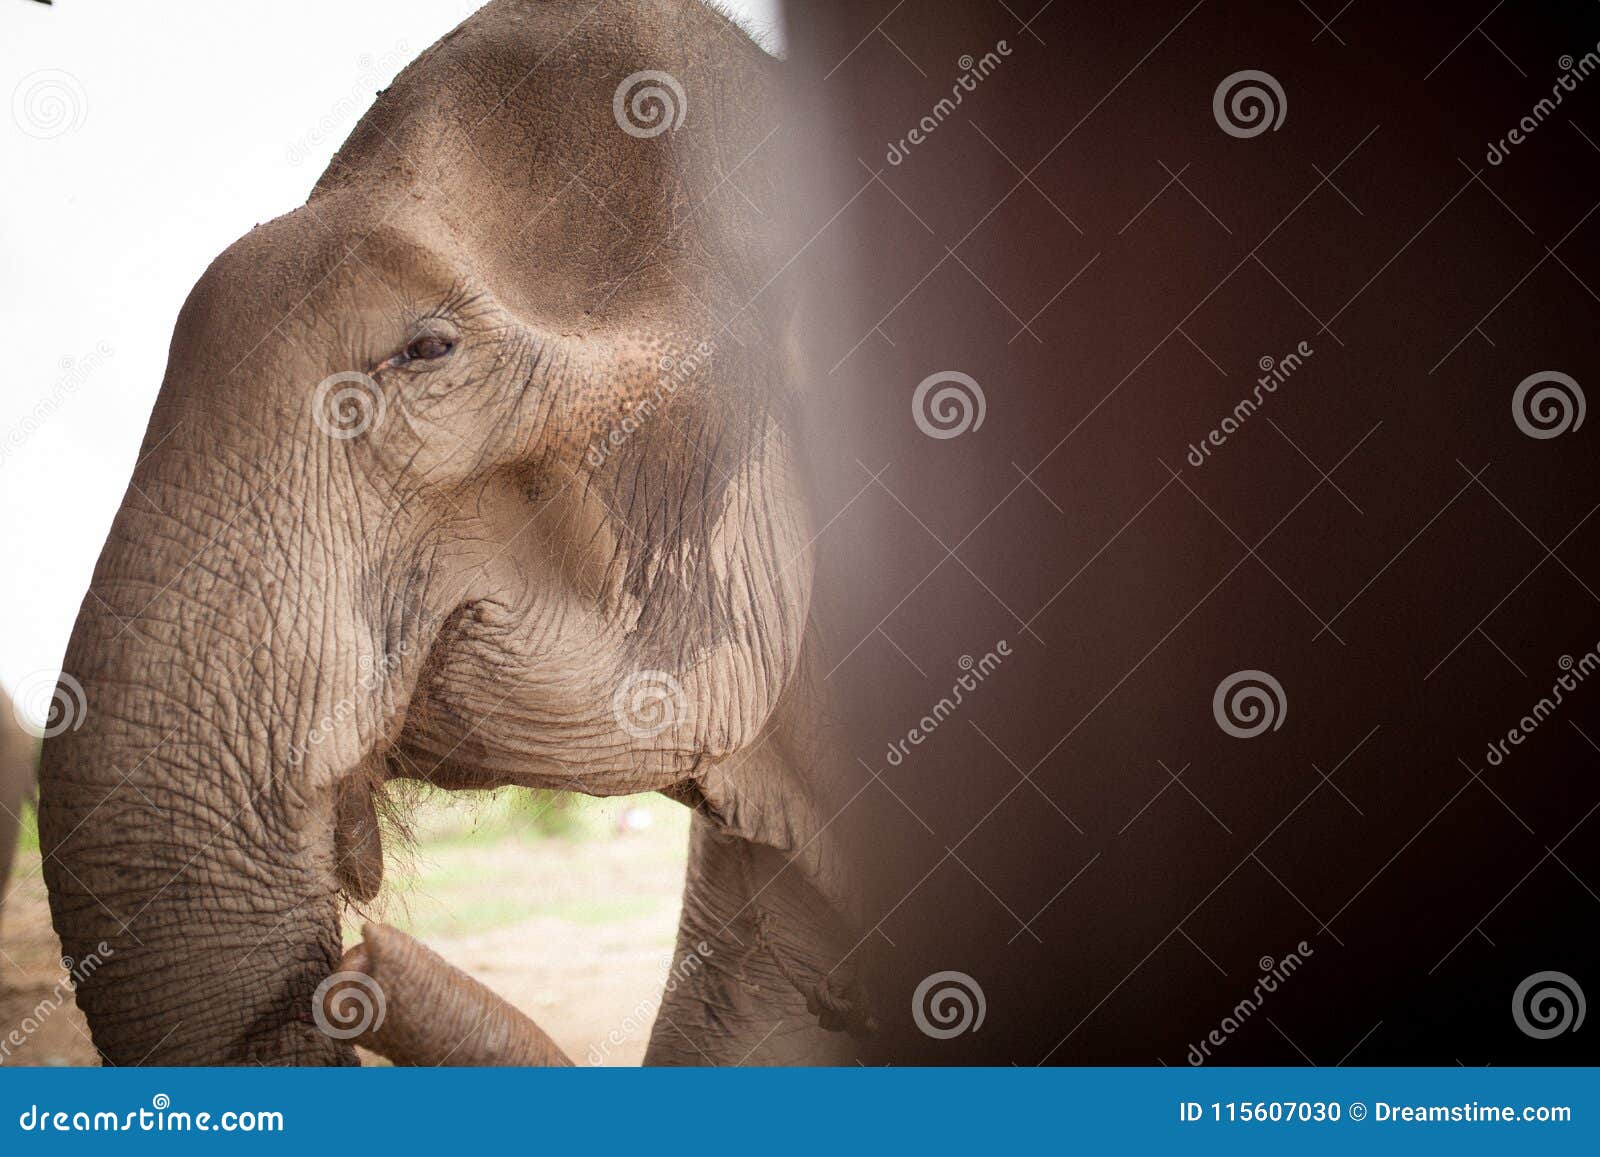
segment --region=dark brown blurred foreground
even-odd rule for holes
[[[1094,5],[843,1],[791,6],[794,115],[785,135],[814,180],[790,271],[810,291],[801,331],[820,498],[821,592],[848,774],[835,805],[869,890],[863,942],[885,1031],[869,1055],[898,1063],[1558,1063],[1600,1059],[1600,1035],[1549,990],[1600,992],[1600,677],[1599,421],[1580,422],[1583,393],[1600,391],[1600,79],[1590,76],[1600,24],[1593,5],[1486,6],[1193,3]]]

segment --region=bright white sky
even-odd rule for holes
[[[0,131],[0,519],[0,683],[9,689],[40,670],[56,671],[112,516],[124,491],[163,372],[175,317],[191,286],[216,254],[254,225],[301,205],[317,177],[374,96],[402,67],[479,6],[478,0],[119,0],[111,4],[64,0],[53,5],[3,0],[0,9]],[[722,0],[772,47],[781,47],[777,0]]]

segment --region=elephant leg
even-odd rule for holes
[[[770,846],[731,833],[703,813],[694,814],[690,852],[677,948],[645,1061],[651,1065],[843,1065],[856,1059],[855,1038],[874,1028],[852,955],[859,940],[791,858]]]

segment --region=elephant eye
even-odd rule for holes
[[[431,334],[425,334],[412,341],[403,352],[405,361],[426,360],[434,360],[447,356],[452,350],[455,344],[446,338]]]

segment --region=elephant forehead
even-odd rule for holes
[[[509,146],[554,150],[566,144],[585,152],[618,144],[619,135],[642,144],[609,150],[619,164],[637,163],[681,147],[726,140],[747,117],[749,103],[775,74],[772,62],[741,29],[701,0],[607,0],[603,5],[567,0],[496,0],[420,55],[377,99],[365,120],[367,126],[403,146],[400,134],[421,144],[436,144],[448,131],[480,150]],[[364,159],[382,158],[384,142],[357,130],[349,142]],[[657,100],[671,105],[662,124],[655,119]]]
[[[424,300],[462,281],[462,259],[399,221],[382,221],[369,204],[349,205],[341,196],[328,205],[302,208],[254,228],[220,253],[193,287],[179,316],[172,348],[173,368],[217,382],[242,375],[259,377],[264,364],[287,371],[301,358],[321,365],[332,340],[364,301],[393,302],[395,295],[376,292],[375,278],[406,299]]]
[[[374,204],[403,194],[466,250],[480,273],[500,267],[533,297],[530,306],[619,310],[665,292],[675,276],[709,302],[723,289],[742,304],[751,289],[730,284],[754,265],[748,258],[763,222],[726,184],[725,170],[751,154],[775,126],[766,97],[774,64],[735,26],[698,0],[632,0],[603,4],[504,0],[486,7],[412,63],[377,100],[321,178],[312,199],[355,186]],[[663,77],[653,83],[673,127],[656,135],[638,136],[624,128],[639,74]],[[741,187],[761,200],[760,160],[741,169]]]

